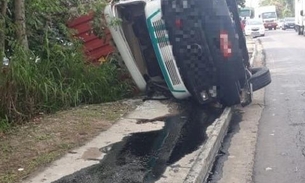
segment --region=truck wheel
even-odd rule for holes
[[[256,91],[266,86],[271,83],[271,75],[268,68],[264,67],[257,67],[255,68],[250,68],[252,75],[249,81],[252,85],[253,92],[254,91]]]
[[[299,27],[298,28],[298,35],[303,35],[304,33],[304,28],[305,27],[301,26]]]

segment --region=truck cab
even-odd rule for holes
[[[138,0],[130,0],[128,1],[120,1],[106,7],[105,12],[109,24],[111,24],[112,19],[115,18],[121,19],[121,24],[119,25],[109,27],[114,41],[119,52],[123,58],[124,62],[137,86],[141,91],[145,91],[151,87],[155,87],[166,88],[176,99],[182,99],[190,97],[190,94],[182,81],[181,75],[172,52],[172,49],[168,39],[168,34],[165,29],[164,22],[161,18],[161,1],[159,0],[154,1]]]
[[[263,7],[259,7],[256,9],[256,13],[258,17],[259,18],[263,20],[265,28],[270,30],[274,29],[275,31],[277,27],[277,18],[276,7],[274,6],[261,6]]]
[[[295,29],[299,36],[300,35],[304,35],[304,29],[305,21],[304,16],[305,4],[304,0],[295,0]]]

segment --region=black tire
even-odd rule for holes
[[[303,35],[304,33],[304,26],[299,26],[298,29],[298,35]]]
[[[258,67],[256,68],[250,68],[252,75],[249,81],[252,85],[253,89],[253,91],[256,91],[266,86],[271,83],[271,75],[268,68],[266,67]]]

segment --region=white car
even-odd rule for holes
[[[283,27],[284,23],[284,19],[279,19],[277,22],[278,25],[277,28],[282,29],[284,26]]]
[[[258,37],[261,36],[265,36],[265,29],[263,21],[260,19],[249,19],[246,21],[245,28],[245,35],[248,36]]]

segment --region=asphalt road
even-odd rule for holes
[[[280,31],[267,31],[265,37],[261,38],[267,57],[266,61],[272,75],[272,83],[266,88],[265,99],[265,107],[260,121],[258,135],[257,148],[256,152],[253,178],[255,183],[305,183],[305,36],[299,36],[292,30]]]

